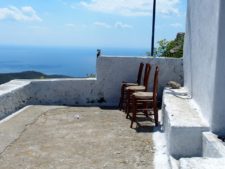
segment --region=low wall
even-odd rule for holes
[[[14,80],[10,82],[2,85],[0,85],[0,120],[23,107],[29,104],[30,96],[31,96],[30,83],[29,81],[24,81]]]
[[[153,66],[149,87],[152,87],[154,68],[157,64],[160,68],[159,83],[159,95],[162,95],[163,89],[168,81],[173,80],[183,83],[183,66],[182,59],[156,58],[146,58],[124,57],[106,57],[102,56],[97,59],[96,67],[97,71],[97,78],[82,78],[60,79],[32,80],[15,80],[0,86],[0,120],[19,109],[27,105],[54,105],[93,106],[103,105],[104,106],[117,106],[120,95],[120,86],[122,81],[134,82],[136,81],[138,69],[140,62],[147,63],[151,63]]]
[[[159,94],[160,100],[162,97],[163,89],[169,81],[173,80],[183,84],[183,59],[165,58],[159,58],[141,57],[143,58],[137,57],[99,57],[97,60],[97,73],[98,85],[102,87],[101,89],[104,94],[105,98],[110,104],[114,105],[118,104],[118,101],[120,94],[121,81],[134,82],[137,80],[137,74],[140,62],[147,63],[151,63],[152,67],[150,78],[149,89],[151,90],[153,86],[153,80],[154,76],[155,66],[158,65],[160,69],[159,76]]]
[[[32,94],[32,104],[45,105],[80,105],[97,104],[103,96],[98,92],[96,82],[98,81],[94,78],[87,78],[79,79],[81,78],[77,78],[75,79],[65,79],[43,80],[45,81],[36,80],[31,82]]]

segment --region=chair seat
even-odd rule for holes
[[[145,91],[146,87],[145,89],[145,86],[130,86],[125,88],[127,89],[125,90],[138,91]]]
[[[132,86],[138,86],[138,84],[137,83],[133,83],[123,82],[122,84],[127,87]]]
[[[153,92],[137,92],[132,95],[137,99],[147,99],[145,100],[149,99],[153,99]]]

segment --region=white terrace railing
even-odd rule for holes
[[[161,97],[163,89],[168,81],[173,80],[183,84],[183,60],[181,59],[162,58],[136,57],[111,57],[101,56],[97,58],[96,67],[97,78],[82,78],[60,79],[38,80],[14,80],[0,86],[0,119],[1,119],[11,114],[21,108],[27,105],[60,105],[87,106],[92,105],[117,106],[120,94],[120,86],[122,81],[135,81],[136,79],[138,68],[140,62],[147,63],[151,63],[153,66],[153,71],[156,64],[160,67],[159,84],[159,94]],[[153,73],[151,74],[150,87],[152,87],[152,83]]]

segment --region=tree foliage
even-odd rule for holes
[[[155,47],[154,56],[159,57],[168,57],[179,58],[183,57],[183,50],[184,38],[185,34],[183,33],[178,33],[175,39],[170,41],[164,39],[158,42],[158,46],[156,49]],[[147,53],[148,55],[150,54],[148,53]]]

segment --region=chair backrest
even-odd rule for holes
[[[143,84],[145,87],[145,91],[148,91],[149,77],[150,79],[151,65],[148,63],[147,62],[145,69],[144,79]]]
[[[153,91],[153,100],[156,101],[157,100],[158,86],[158,80],[159,72],[159,68],[160,67],[156,66],[154,78]]]
[[[137,84],[140,85],[141,83],[142,74],[144,65],[144,63],[140,63],[138,74],[137,79]]]

